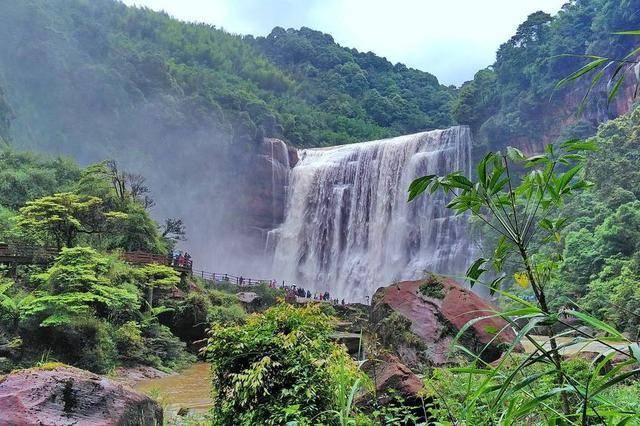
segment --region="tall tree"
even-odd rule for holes
[[[82,196],[69,192],[43,197],[29,202],[19,211],[18,224],[23,230],[41,237],[46,242],[53,241],[59,251],[63,247],[73,247],[79,234],[91,235],[104,233],[117,221],[126,219],[127,215],[121,212],[105,211],[102,200],[98,197]]]

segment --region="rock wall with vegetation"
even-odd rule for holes
[[[636,47],[636,37],[613,34],[618,31],[635,30],[640,23],[637,14],[640,2],[635,0],[621,2],[616,0],[578,0],[569,2],[554,16],[541,12],[534,13],[518,27],[516,33],[498,49],[496,60],[491,66],[478,72],[472,80],[462,85],[453,108],[454,118],[457,122],[472,125],[480,154],[488,149],[501,149],[508,145],[518,147],[530,153],[541,151],[545,145],[561,138],[590,136],[595,133],[598,124],[629,111],[634,100],[635,76],[628,75],[619,96],[611,102],[607,102],[607,91],[614,83],[607,82],[614,69],[605,72],[600,81],[595,82],[582,114],[577,114],[578,108],[589,89],[591,78],[580,80],[575,84],[557,88],[557,83],[591,60],[582,55],[597,55],[620,59]]]

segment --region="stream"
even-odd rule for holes
[[[175,414],[182,408],[199,413],[204,413],[212,406],[211,395],[211,386],[209,364],[205,363],[196,363],[177,374],[173,374],[162,378],[142,380],[135,385],[135,389],[143,393],[151,395],[160,401],[161,405],[165,406],[168,413]]]

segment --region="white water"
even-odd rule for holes
[[[455,171],[470,172],[471,139],[468,127],[463,126],[382,140],[320,149],[310,149],[299,152],[300,161],[291,171],[284,223],[271,235],[275,248],[273,274],[312,291],[329,291],[333,297],[353,301],[363,301],[378,288],[398,280],[420,278],[428,271],[450,274],[462,274],[471,258],[473,249],[467,234],[467,216],[455,216],[445,207],[446,201],[442,195],[421,197],[407,204],[407,189],[414,178],[429,174],[443,174]]]

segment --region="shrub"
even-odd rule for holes
[[[146,352],[144,358],[145,363],[164,370],[172,370],[181,368],[195,361],[195,357],[186,352],[186,344],[172,334],[169,328],[161,324],[154,318],[144,320],[141,326],[141,331]]]
[[[110,275],[110,265],[113,260],[88,247],[64,248],[53,265],[45,272],[34,277],[39,286],[31,297],[24,301],[20,316],[24,319],[37,318],[43,327],[69,324],[77,317],[95,316],[106,317],[135,311],[138,305],[139,296],[136,288],[132,285],[112,282]]]
[[[40,353],[47,353],[49,359],[63,362],[81,368],[98,373],[106,373],[116,365],[117,352],[116,345],[113,340],[113,330],[109,323],[93,317],[75,318],[64,326],[59,326],[44,328],[35,326],[31,329],[23,329],[22,335],[25,339],[25,346]]]
[[[118,358],[126,363],[145,363],[146,357],[145,343],[141,332],[139,324],[134,321],[128,321],[116,330],[114,339],[118,353]]]
[[[358,375],[354,364],[343,348],[330,341],[331,319],[322,313],[317,305],[298,308],[283,304],[269,309],[262,314],[255,314],[248,317],[245,324],[225,327],[217,324],[213,325],[205,352],[212,365],[212,375],[214,392],[213,423],[217,425],[237,424],[242,425],[277,425],[293,422],[298,425],[317,424],[330,424],[340,411],[345,390],[356,384]]]
[[[227,306],[215,306],[210,309],[208,315],[209,321],[212,323],[225,324],[230,325],[228,324],[240,323],[244,320],[247,315],[244,309],[238,304]]]

